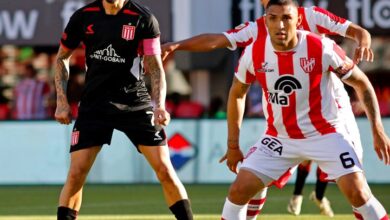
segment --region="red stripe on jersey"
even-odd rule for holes
[[[100,8],[98,7],[91,7],[83,9],[83,12],[89,12],[100,11]]]
[[[305,30],[307,31],[311,31],[306,18],[305,9],[304,7],[299,7],[298,10],[298,17],[299,21],[298,25],[297,25],[299,29]]]
[[[336,54],[343,60],[347,59],[346,58],[346,54],[344,50],[339,46],[335,43],[333,43],[333,49]]]
[[[265,49],[267,33],[265,23],[264,17],[257,20],[258,34],[259,32],[257,39],[254,43],[252,51],[254,69],[257,79],[262,86],[266,99],[267,100],[269,95],[268,92],[266,79],[265,72],[258,72],[258,70],[262,69],[262,65],[265,59]],[[272,105],[267,101],[267,113],[268,113],[266,134],[276,137],[278,133],[274,125],[274,118],[273,114]]]
[[[319,34],[334,35],[339,35],[338,33],[332,32],[328,29],[319,25],[316,25],[316,27],[318,31]]]
[[[359,220],[364,220],[362,215],[361,214],[356,212],[357,211],[353,211],[353,213],[356,219]]]
[[[314,11],[321,13],[325,15],[331,19],[332,21],[343,24],[344,23],[346,22],[346,19],[339,17],[328,11],[322,8],[314,6]]]
[[[231,33],[236,33],[240,31],[242,29],[248,26],[249,24],[249,22],[245,22],[245,23],[238,26],[232,29],[227,31],[226,33],[230,34]]]
[[[134,15],[138,16],[139,14],[138,13],[128,9],[127,9],[123,10],[124,15],[125,14]]]
[[[298,125],[297,119],[296,102],[296,93],[294,92],[289,95],[289,106],[282,106],[282,112],[283,122],[286,130],[290,138],[301,139],[305,138],[301,130]],[[294,75],[293,58],[294,52],[276,52],[278,57],[278,61],[279,75]]]
[[[237,42],[237,47],[245,47],[249,45],[253,42],[253,38],[251,38],[247,41],[243,42]]]
[[[381,220],[389,220],[389,216],[388,218],[387,213],[385,216],[380,219]]]
[[[329,123],[325,120],[322,114],[322,105],[321,100],[322,102],[321,90],[320,86],[322,77],[322,43],[321,38],[317,35],[310,33],[307,37],[308,59],[314,59],[315,63],[314,67],[311,73],[309,73],[310,88],[309,93],[309,104],[310,106],[309,115],[311,122],[318,132],[323,135],[336,132],[335,128]]]

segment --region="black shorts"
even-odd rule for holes
[[[118,114],[92,114],[80,113],[75,123],[72,133],[70,151],[71,152],[95,146],[101,146],[104,144],[110,144],[112,138],[113,130],[116,129],[125,133],[132,143],[138,148],[139,145],[152,146],[161,146],[166,144],[166,135],[163,129],[158,131],[152,124],[152,119],[153,113],[151,109],[143,110]]]

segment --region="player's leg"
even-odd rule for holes
[[[244,169],[240,169],[240,170],[235,180],[232,184],[229,190],[228,196],[226,199],[223,209],[222,215],[222,219],[228,220],[245,219],[246,217],[247,204],[252,197],[258,192],[264,188],[264,184],[262,180],[256,175],[252,171]],[[269,179],[268,177],[264,176],[265,178]]]
[[[82,198],[82,190],[84,183],[89,171],[93,164],[97,155],[102,147],[100,146],[97,146],[88,148],[75,151],[71,153],[71,160],[67,178],[65,183],[60,194],[58,211],[57,212],[57,220],[69,220],[76,219],[77,214],[80,209]]]
[[[293,195],[290,200],[288,204],[287,210],[294,215],[299,215],[301,211],[301,209],[303,198],[303,190],[306,180],[311,168],[311,162],[312,161],[308,160],[299,164],[297,171],[297,177],[295,182]]]
[[[318,166],[317,168],[316,177],[317,177],[315,189],[310,195],[310,200],[311,200],[319,207],[321,215],[325,215],[333,218],[334,214],[329,201],[324,195],[328,182],[321,177],[325,175],[326,175]]]
[[[371,192],[363,173],[361,172],[355,172],[342,176],[337,180],[337,184],[341,191],[346,197],[355,210],[356,208],[358,214],[355,216],[359,219],[370,220],[389,220],[386,211],[382,205],[374,196]]]
[[[255,220],[260,213],[266,201],[266,199],[268,187],[265,187],[254,195],[251,199],[248,204],[247,211],[247,215],[246,220]]]
[[[182,220],[193,219],[192,212],[189,200],[185,189],[183,185],[179,179],[171,163],[169,153],[168,147],[166,145],[160,146],[149,146],[139,145],[138,149],[145,157],[155,172],[162,186],[165,198],[168,205],[170,209],[176,217],[178,219]]]

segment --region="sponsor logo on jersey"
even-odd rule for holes
[[[269,92],[268,95],[268,102],[270,103],[277,104],[283,106],[289,106],[289,95],[293,93],[293,91],[298,89],[302,89],[302,87],[300,83],[297,79],[290,75],[283,75],[275,82],[274,89],[278,92]]]
[[[122,32],[122,38],[128,41],[129,40],[133,40],[135,35],[135,28],[136,30],[135,26],[127,25],[123,25]]]
[[[111,43],[107,48],[101,50],[97,50],[92,54],[90,56],[91,59],[94,59],[108,62],[117,63],[125,63],[126,61],[126,59],[121,57],[122,56],[117,55],[115,50],[112,45]]]
[[[309,58],[311,59],[305,58],[300,58],[300,65],[303,70],[307,73],[309,73],[313,71],[314,67],[316,62],[315,63],[315,58]]]
[[[266,137],[262,139],[261,142],[263,145],[262,151],[268,155],[272,156],[276,154],[277,154],[280,156],[282,155],[283,147],[282,143],[278,140],[279,139],[268,137]]]
[[[75,130],[72,132],[71,139],[71,146],[73,146],[77,144],[78,144],[80,132]]]
[[[268,62],[264,62],[261,64],[261,68],[256,70],[256,72],[259,72],[270,73],[274,72],[274,69],[268,67]]]
[[[173,165],[176,170],[179,170],[192,159],[196,157],[196,153],[195,149],[192,145],[183,135],[179,133],[175,133],[172,137],[170,137],[168,141],[168,145],[170,150],[170,157]]]
[[[93,24],[91,24],[87,26],[87,29],[86,34],[92,35],[93,33],[94,35],[94,30],[91,28],[93,28]]]

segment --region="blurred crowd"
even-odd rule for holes
[[[55,108],[54,70],[57,47],[18,47],[10,45],[2,45],[0,49],[0,120],[38,120],[53,119]],[[188,78],[182,73],[176,74],[179,70],[175,69],[174,60],[171,59],[164,63],[167,74],[168,92],[166,106],[172,117],[181,118],[226,118],[226,107],[227,97],[211,97],[207,106],[191,99],[191,89],[188,85]],[[390,48],[386,49],[387,45],[382,38],[373,41],[373,47],[376,57],[374,63],[363,63],[361,67],[369,77],[375,88],[381,110],[382,116],[390,116],[390,84],[385,82],[390,82]],[[85,72],[84,53],[82,48],[75,50],[70,62],[70,73],[68,87],[68,99],[71,105],[73,117],[77,117],[77,108],[83,89]],[[263,117],[261,88],[257,83],[251,86],[247,99],[246,117]],[[346,88],[350,92],[351,102],[354,113],[358,116],[364,115],[364,111],[358,101],[352,89]],[[344,44],[348,54],[352,54],[353,45]]]

